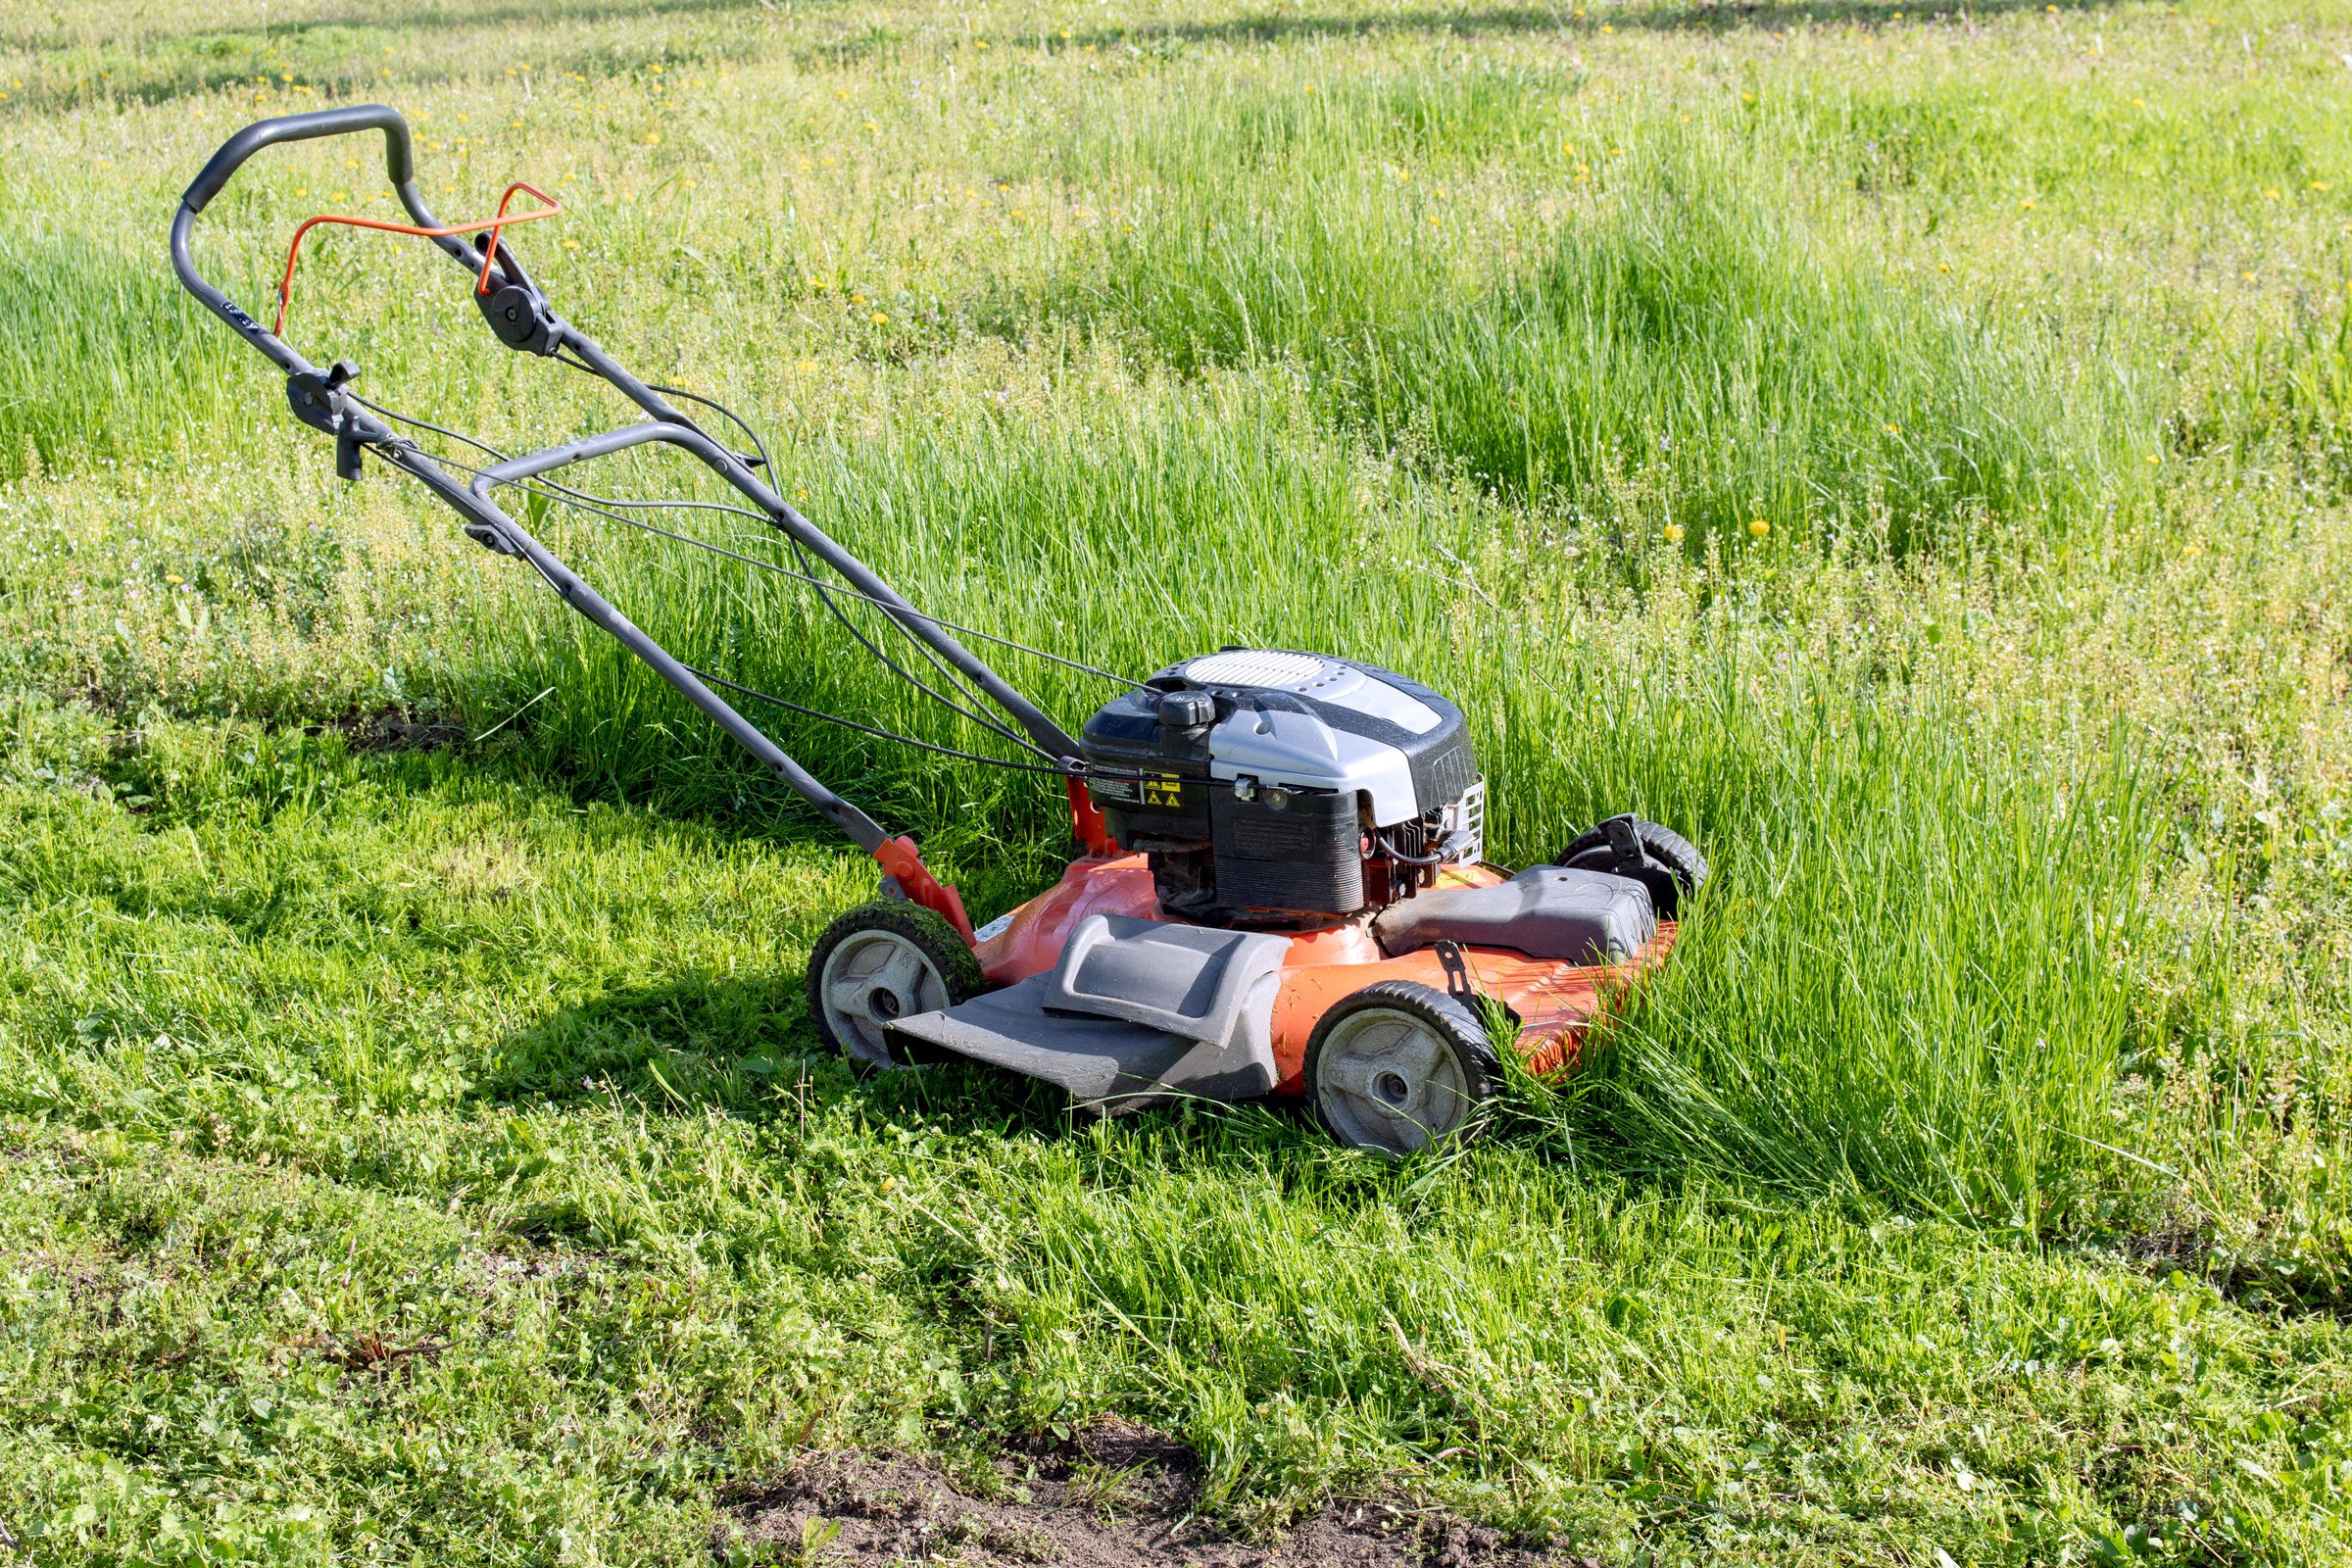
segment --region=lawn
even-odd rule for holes
[[[715,0],[0,5],[0,1563],[795,1561],[749,1525],[761,1493],[809,1453],[896,1453],[1004,1496],[1004,1461],[1117,1419],[1172,1435],[1196,1454],[1206,1527],[1256,1544],[1360,1499],[1490,1524],[1524,1544],[1609,1563],[2338,1563],[2352,1558],[2352,5],[2313,0],[2032,6],[1813,0],[1462,7],[1398,0],[1013,1],[964,10]],[[1404,670],[1463,704],[1493,791],[1492,854],[1527,864],[1628,807],[1689,833],[1717,868],[1673,959],[1565,1081],[1515,1084],[1484,1142],[1391,1167],[1281,1109],[1193,1107],[1093,1123],[1041,1088],[966,1067],[864,1079],[819,1050],[801,996],[808,947],[876,871],[658,682],[382,465],[346,485],[268,367],[177,289],[163,245],[179,190],[251,119],[365,100],[409,114],[427,198],[464,217],[524,177],[567,209],[512,236],[561,310],[635,368],[727,402],[763,431],[784,492],[930,611],[1128,673],[1229,642],[1326,649]],[[592,379],[495,344],[450,267],[417,242],[324,230],[306,245],[285,333],[387,406],[519,452],[628,416]],[[649,630],[727,677],[968,752],[996,743],[875,670],[805,591],[572,513],[530,520]],[[781,714],[778,741],[925,851],[984,919],[1046,886],[1070,849],[1052,784]],[[321,208],[392,217],[377,146],[351,140],[267,152],[203,215],[199,260],[264,318],[293,225]],[[1071,722],[1116,688],[1010,651],[1004,670]],[[708,495],[672,459],[631,456],[598,484]]]

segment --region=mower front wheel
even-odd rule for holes
[[[1474,1132],[1477,1111],[1495,1095],[1502,1067],[1485,1027],[1470,1007],[1445,992],[1413,981],[1387,981],[1368,986],[1342,999],[1315,1025],[1304,1061],[1307,1092],[1318,1118],[1339,1143],[1386,1157],[1398,1159],[1431,1143]]]
[[[810,956],[808,971],[809,1012],[821,1039],[855,1060],[884,1068],[906,1064],[893,1051],[885,1030],[895,1019],[955,1005],[987,989],[977,957],[944,916],[907,902],[883,900],[855,907],[834,920],[821,934]]]

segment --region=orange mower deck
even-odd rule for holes
[[[1669,919],[1637,955],[1614,963],[1582,964],[1536,958],[1503,948],[1461,948],[1474,991],[1503,1004],[1520,1021],[1516,1049],[1527,1070],[1544,1075],[1575,1065],[1584,1031],[1628,988],[1666,959],[1675,942],[1677,926]],[[1291,1099],[1304,1092],[1304,1064],[1309,1039],[1328,1009],[1348,996],[1384,981],[1410,981],[1444,991],[1449,978],[1441,956],[1430,948],[1390,957],[1359,920],[1291,937],[1272,1018],[1272,1044],[1279,1078],[1273,1093]],[[973,948],[988,983],[1004,987],[1057,966],[1074,926],[1092,914],[1165,921],[1145,855],[1085,858],[1071,863],[1059,883],[1013,910]],[[1446,866],[1436,878],[1439,888],[1493,886],[1507,878],[1490,865]]]

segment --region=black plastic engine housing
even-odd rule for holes
[[[1479,777],[1460,710],[1427,687],[1371,666],[1315,655],[1231,649],[1172,665],[1096,711],[1081,734],[1090,795],[1119,847],[1150,854],[1162,906],[1188,918],[1216,923],[1298,924],[1340,918],[1412,895],[1433,872],[1424,852],[1443,838],[1447,809],[1473,800]],[[1195,672],[1268,676],[1266,680],[1197,678]]]

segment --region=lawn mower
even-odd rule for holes
[[[1509,873],[1484,858],[1486,793],[1462,711],[1434,689],[1359,660],[1287,649],[1232,646],[1179,660],[1139,681],[917,611],[762,480],[768,454],[752,427],[710,399],[641,381],[554,309],[506,233],[562,209],[531,185],[510,185],[491,219],[443,224],[419,197],[407,122],[388,106],[354,106],[259,122],[224,142],[188,187],[171,227],[172,264],[188,291],[283,371],[292,415],[334,440],[338,474],[356,480],[366,454],[411,476],[457,513],[472,541],[533,568],[572,610],[617,640],[880,864],[879,897],[835,918],[815,944],[808,969],[808,1011],[824,1042],[878,1069],[959,1055],[1050,1081],[1105,1115],[1189,1096],[1220,1101],[1301,1096],[1340,1142],[1394,1157],[1475,1129],[1503,1076],[1498,1037],[1537,1073],[1568,1068],[1592,1018],[1672,948],[1677,910],[1705,881],[1703,858],[1680,835],[1626,813],[1571,842],[1555,862]],[[316,367],[281,336],[302,237],[327,223],[429,239],[465,270],[491,334],[511,348],[597,375],[645,416],[600,434],[515,457],[362,397],[351,362]],[[501,505],[502,491],[581,509],[808,584],[849,634],[897,674],[1027,755],[1027,761],[960,751],[807,707],[683,663],[597,593]],[[911,746],[1052,776],[1064,792],[1079,853],[1054,887],[978,929],[905,835],[893,835],[813,776],[720,695],[720,690]],[[280,142],[371,132],[384,135],[388,176],[412,222],[323,215],[304,221],[290,245],[273,326],[266,328],[198,273],[188,245],[195,220],[253,154]],[[749,505],[628,501],[581,490],[550,476],[653,442],[703,463]],[[1119,688],[1073,735],[968,649],[957,632],[1105,677]],[[664,504],[740,514],[786,560],[647,525],[644,510]],[[726,419],[753,449],[742,452],[678,407],[673,398]],[[418,433],[464,442],[466,458],[426,450]],[[899,662],[846,612],[905,645]]]

